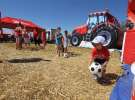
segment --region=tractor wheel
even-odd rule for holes
[[[97,31],[92,34],[92,38],[90,39],[93,39],[97,36],[103,36],[105,38],[105,42],[104,46],[108,47],[109,48],[116,48],[117,46],[117,35],[118,37],[117,29],[115,27],[111,26],[105,26],[98,28],[98,30],[95,30]]]
[[[82,40],[82,38],[80,36],[74,35],[71,37],[71,41],[70,41],[73,47],[74,46],[79,46]]]

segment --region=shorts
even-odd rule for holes
[[[29,38],[24,38],[24,43],[28,44],[30,42]]]
[[[58,40],[55,41],[55,44],[58,45],[62,45],[62,41],[58,39]]]
[[[104,59],[96,58],[95,57],[94,62],[96,62],[102,65],[103,64],[108,60]]]
[[[63,46],[65,48],[69,47],[68,46],[68,42],[66,41],[64,41]]]
[[[22,36],[17,36],[16,39],[16,43],[22,43]]]
[[[38,45],[40,46],[40,42],[38,38],[34,38],[35,45],[39,44]]]

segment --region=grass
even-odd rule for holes
[[[21,50],[19,51],[15,49],[15,44],[8,43],[4,44],[4,43],[0,45],[0,57],[2,61],[3,59],[3,63],[0,63],[0,100],[109,100],[109,96],[113,87],[115,83],[116,78],[111,77],[113,76],[122,74],[121,73],[120,62],[119,58],[119,54],[120,53],[116,52],[111,53],[111,59],[109,63],[107,68],[108,78],[111,76],[110,80],[108,84],[101,84],[97,82],[92,79],[88,69],[88,65],[90,53],[91,49],[80,48],[70,47],[69,50],[72,54],[70,58],[57,57],[56,55],[55,46],[50,44],[48,44],[44,50],[34,50],[36,49]]]

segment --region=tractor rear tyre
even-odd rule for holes
[[[103,36],[105,39],[104,47],[105,46],[109,48],[116,48],[117,46],[117,39],[118,35],[117,30],[115,27],[111,26],[104,26],[99,28],[95,31],[97,32],[93,32],[91,40],[92,38],[92,40],[97,36]]]

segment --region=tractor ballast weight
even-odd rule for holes
[[[87,21],[87,24],[80,26],[75,28],[72,33],[71,44],[74,46],[78,46],[81,42],[82,40],[87,41],[92,41],[95,37],[101,35],[99,36],[104,36],[106,40],[105,42],[105,46],[109,47],[110,48],[120,48],[122,47],[123,33],[121,29],[120,25],[117,19],[113,16],[107,11],[101,11],[103,12],[98,12],[90,13]]]

